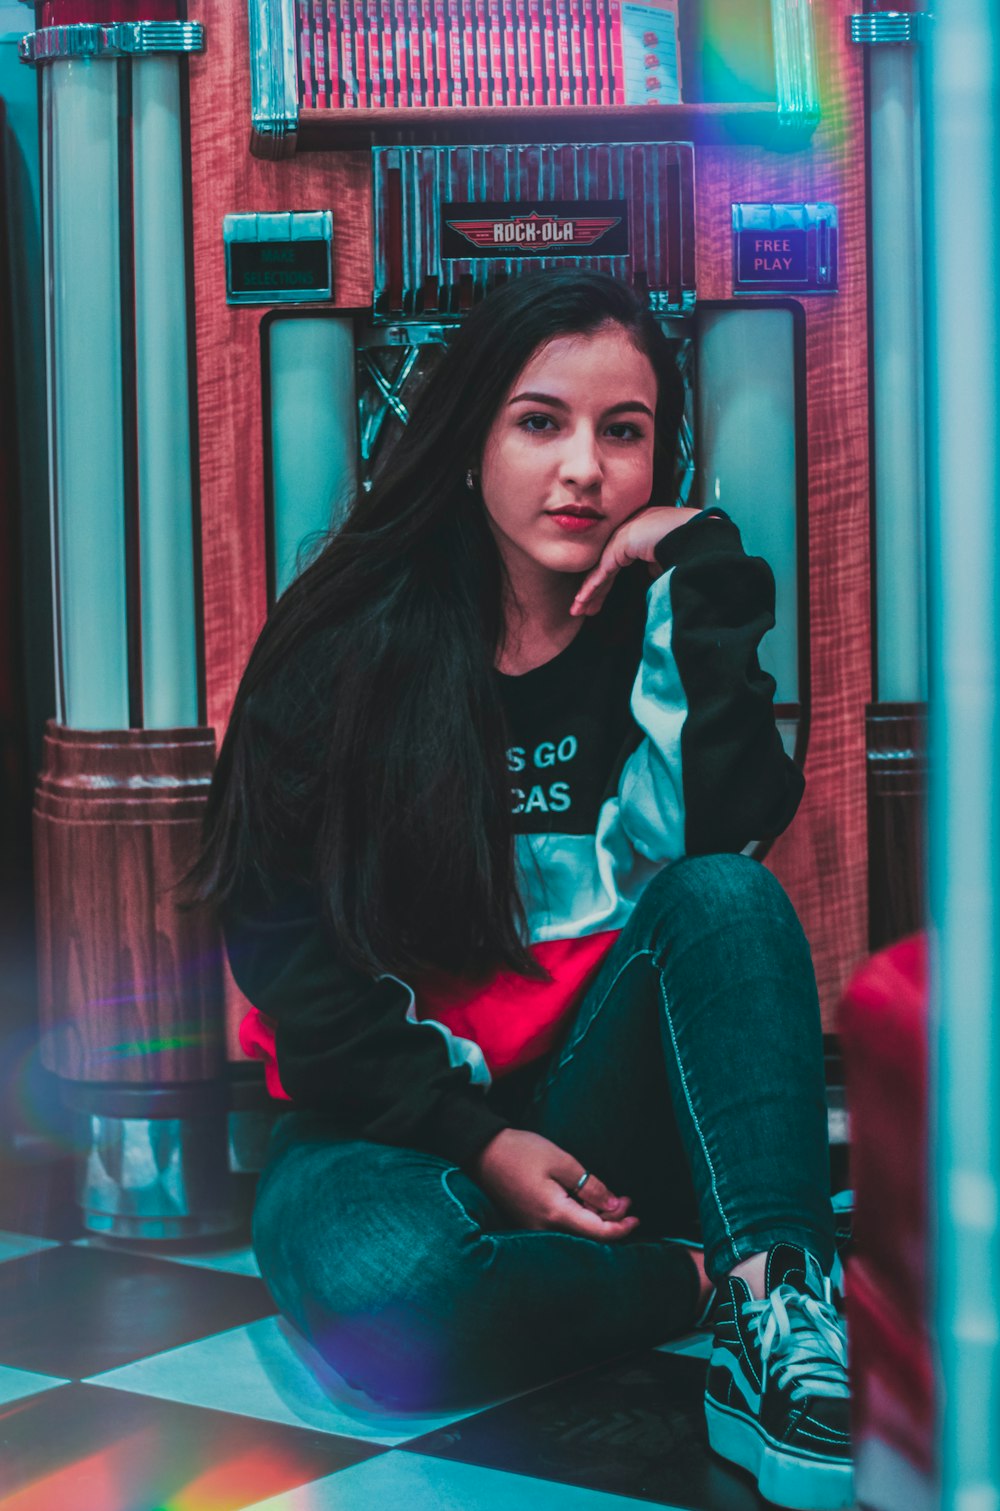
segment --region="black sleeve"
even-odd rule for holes
[[[278,901],[273,901],[261,879],[245,880],[238,893],[220,909],[225,942],[234,978],[246,997],[275,1027],[277,1066],[282,1085],[296,1107],[320,1110],[361,1138],[425,1150],[467,1167],[507,1121],[486,1104],[483,1085],[471,1086],[469,1065],[451,1063],[448,1040],[441,1028],[409,1019],[410,989],[394,977],[369,978],[340,961],[316,892],[304,878],[301,883],[284,876],[277,880]],[[261,698],[251,700],[245,713],[256,753],[268,755],[272,780],[275,774],[273,758],[286,708]],[[300,842],[290,835],[290,850],[300,851]],[[301,774],[289,773],[289,782],[301,781]]]
[[[670,582],[673,653],[688,706],[681,739],[685,819],[685,850],[689,854],[742,850],[751,840],[775,837],[791,823],[804,789],[804,776],[784,750],[773,714],[774,678],[760,668],[757,649],[764,633],[774,626],[775,591],[773,574],[764,559],[745,554],[737,527],[722,510],[712,508],[695,517],[660,541],[654,550],[659,565],[673,572]]]

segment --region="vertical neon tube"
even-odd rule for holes
[[[869,49],[871,172],[872,345],[873,349],[877,654],[876,697],[883,702],[923,702],[927,699],[925,509],[921,260],[920,253],[920,110],[916,49],[910,45],[883,45]]]
[[[928,1272],[937,1281],[933,1307],[939,1370],[939,1450],[942,1511],[989,1511],[1000,1506],[1000,1229],[997,1222],[1000,1163],[1000,914],[1000,838],[998,602],[1000,598],[1000,478],[998,474],[997,415],[1000,410],[1000,320],[996,258],[1000,237],[998,142],[1000,138],[1000,14],[993,0],[950,0],[938,8],[929,42],[923,90],[928,138],[925,182],[928,560],[929,572],[931,1022],[933,1246]]]
[[[176,56],[146,57],[133,69],[136,349],[144,725],[155,729],[198,725],[193,536],[183,197],[181,166],[179,66]]]
[[[116,68],[86,58],[53,62],[46,70],[47,143],[45,236],[48,289],[49,390],[54,569],[58,634],[56,650],[62,721],[77,729],[127,729],[129,724],[120,326],[117,102]]]

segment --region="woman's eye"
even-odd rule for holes
[[[608,431],[612,434],[612,439],[630,441],[642,439],[643,432],[636,425],[626,422],[618,422],[608,427]],[[547,433],[542,427],[547,427],[553,424],[552,417],[541,414],[533,414],[526,416],[519,421],[519,425],[531,433],[538,434]],[[540,422],[536,429],[536,422]]]

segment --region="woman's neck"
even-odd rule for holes
[[[569,644],[583,626],[584,617],[570,615],[569,610],[582,580],[582,574],[561,574],[548,574],[548,581],[537,580],[532,584],[519,583],[515,596],[509,596],[505,608],[505,635],[496,661],[497,669],[507,674],[521,674],[551,659]]]

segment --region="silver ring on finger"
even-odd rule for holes
[[[574,1187],[574,1193],[578,1194],[587,1180],[590,1178],[590,1171],[585,1171]]]

